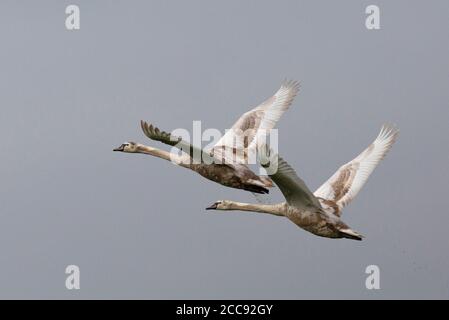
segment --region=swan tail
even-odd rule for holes
[[[247,191],[248,191],[259,194],[268,194],[269,192],[270,191],[266,188],[258,185],[250,184],[244,184],[242,188]]]
[[[363,235],[360,234],[356,232],[349,228],[345,228],[347,229],[340,229],[339,231],[342,238],[345,238],[360,241],[363,239]]]

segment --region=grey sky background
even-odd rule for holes
[[[449,1],[82,1],[1,1],[0,6],[0,89],[0,134],[2,141],[0,164],[0,298],[326,298],[449,298],[449,215],[447,203],[449,150]],[[149,140],[140,132],[139,119],[147,120],[166,130],[192,127],[192,120],[201,120],[204,128],[229,128],[240,115],[275,93],[284,77],[301,81],[302,88],[292,107],[279,122],[280,152],[313,190],[332,175],[340,165],[352,159],[375,138],[383,122],[395,122],[401,131],[399,140],[354,201],[344,212],[343,220],[366,237],[363,242],[324,239],[309,234],[283,218],[240,212],[206,214],[204,208],[219,199],[256,202],[252,194],[226,188],[164,161],[142,155],[112,153],[112,148],[129,139],[158,147],[165,147]],[[81,30],[73,32],[65,30],[65,8],[69,3],[81,6]],[[365,7],[371,3],[381,6],[381,31],[370,31],[365,28]],[[65,287],[65,266],[75,264],[81,268],[81,290],[69,292]],[[365,268],[372,263],[381,268],[381,291],[367,291]],[[272,202],[283,200],[277,189],[269,196]]]

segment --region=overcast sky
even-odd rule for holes
[[[286,298],[449,298],[449,214],[448,210],[449,152],[449,2],[441,1],[87,1],[1,1],[0,6],[0,135],[2,139],[0,165],[0,298]],[[247,212],[206,213],[204,208],[219,199],[256,202],[250,193],[223,187],[161,159],[140,155],[111,152],[126,139],[166,148],[144,136],[139,127],[140,118],[151,122],[166,130],[192,127],[192,120],[201,120],[203,128],[228,129],[239,116],[273,94],[285,77],[301,81],[301,92],[279,123],[280,152],[313,190],[373,141],[384,122],[395,123],[401,130],[399,139],[352,204],[345,209],[342,220],[366,237],[362,242],[318,238],[283,218]],[[65,6],[78,3],[81,13],[81,30],[68,32],[65,27]],[[365,289],[365,267],[375,263],[381,270],[381,290]],[[365,8],[372,3],[380,7],[381,30],[365,29]],[[65,268],[72,263],[81,267],[81,290],[67,290]],[[273,190],[268,200],[276,202],[283,200],[279,190]]]

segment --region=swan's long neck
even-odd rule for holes
[[[262,204],[254,204],[237,202],[231,201],[227,201],[226,209],[217,209],[220,210],[232,210],[247,211],[265,213],[280,216],[285,216],[286,204],[282,203],[272,205]]]
[[[137,153],[147,154],[150,155],[164,159],[173,163],[182,166],[186,166],[182,163],[181,162],[182,158],[178,155],[159,149],[144,145],[140,144],[138,144],[137,149]]]

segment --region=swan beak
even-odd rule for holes
[[[205,209],[207,210],[213,210],[217,209],[217,203],[215,203],[210,206]]]
[[[122,151],[123,153],[124,149],[124,145],[122,143],[122,145],[118,147],[113,149],[113,151]]]

